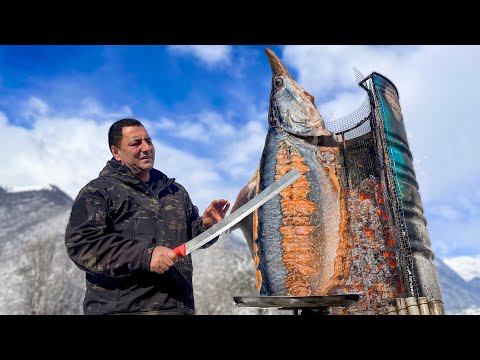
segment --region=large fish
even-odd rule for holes
[[[350,247],[346,206],[344,193],[340,184],[340,165],[338,144],[333,133],[326,129],[325,124],[315,105],[313,96],[295,82],[284,65],[272,50],[265,49],[272,71],[272,84],[268,118],[269,126],[264,148],[258,169],[254,177],[240,192],[231,210],[234,211],[281,176],[294,168],[300,171],[301,177],[277,196],[261,207],[239,224],[246,238],[254,260],[257,280],[257,285],[260,295],[286,295],[293,296],[326,295],[345,283],[350,267]]]

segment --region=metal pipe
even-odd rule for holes
[[[430,313],[432,315],[442,315],[444,314],[444,310],[443,303],[440,299],[433,299],[428,302]]]
[[[428,301],[427,297],[419,297],[417,300],[421,315],[430,315],[430,309],[429,311]]]
[[[395,306],[390,305],[385,307],[385,314],[388,315],[397,315],[397,310]]]
[[[405,301],[405,298],[397,298],[395,299],[398,312],[398,315],[408,315],[407,308]]]
[[[407,306],[408,315],[420,315],[420,312],[417,301],[417,298],[413,297],[407,297],[406,299],[405,297],[406,308]]]

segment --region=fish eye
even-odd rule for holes
[[[283,85],[283,79],[281,77],[277,77],[274,79],[274,83],[276,87],[279,87]]]

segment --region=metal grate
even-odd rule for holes
[[[395,171],[394,158],[387,144],[382,116],[371,77],[363,78],[357,69],[356,77],[360,79],[359,84],[367,91],[368,96],[358,110],[343,118],[327,122],[326,127],[335,134],[340,144],[340,151],[342,162],[341,182],[346,194],[347,208],[350,219],[349,227],[352,244],[352,270],[343,288],[338,293],[349,293],[356,292],[362,295],[358,306],[352,307],[352,313],[368,312],[388,305],[392,299],[399,296],[418,296],[417,286],[413,273],[413,259]]]
[[[413,271],[413,258],[402,204],[400,197],[399,182],[395,171],[396,167],[395,160],[391,148],[388,147],[385,132],[386,131],[383,119],[386,117],[378,102],[371,79],[367,79],[366,85],[369,90],[376,114],[375,118],[378,125],[375,128],[379,158],[381,159],[383,169],[382,174],[387,185],[388,192],[388,196],[390,200],[389,208],[393,216],[394,224],[400,255],[400,262],[402,274],[406,288],[407,295],[410,297],[419,297],[418,286]]]

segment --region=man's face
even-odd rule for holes
[[[148,173],[154,167],[155,151],[152,141],[145,128],[141,126],[122,127],[122,137],[119,149],[112,145],[112,153],[115,159],[130,168],[134,174],[141,178]]]

